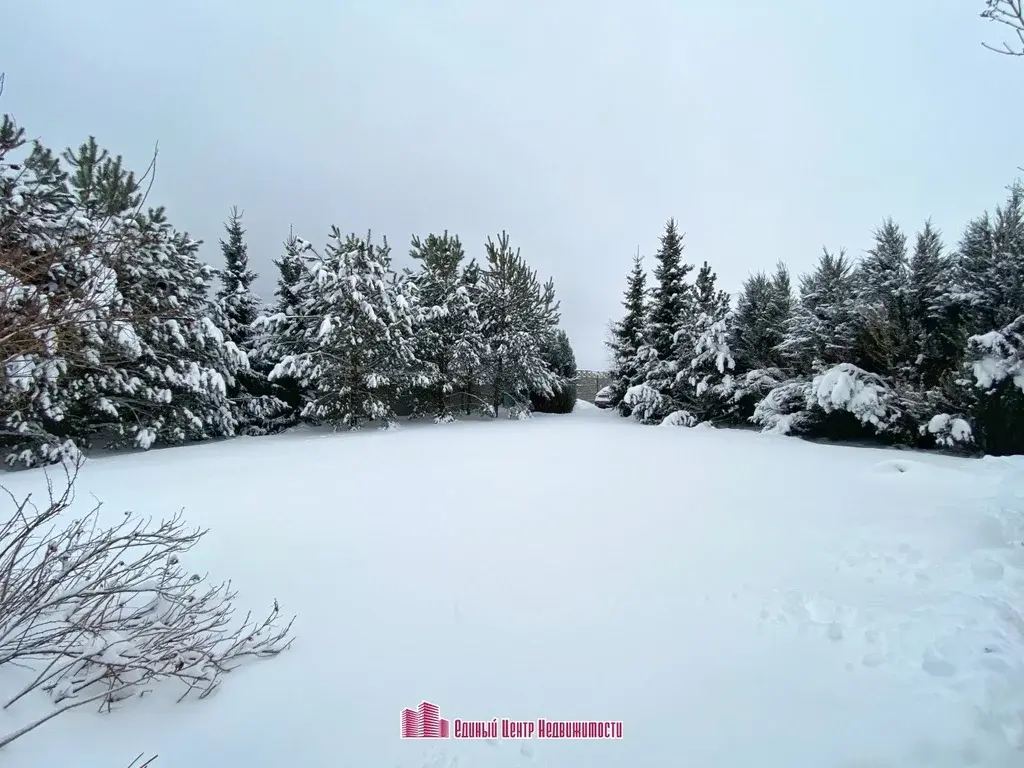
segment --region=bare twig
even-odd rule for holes
[[[989,21],[995,22],[1009,28],[1018,41],[1012,44],[1005,42],[998,47],[982,43],[985,48],[1001,54],[1013,56],[1024,56],[1024,0],[985,0],[985,10],[981,13],[981,17]]]
[[[32,672],[21,688],[0,701],[0,708],[6,709],[34,690],[48,693],[56,706],[51,712],[0,737],[0,748],[69,709],[97,702],[109,709],[113,703],[147,692],[152,684],[175,679],[183,688],[179,701],[193,692],[203,699],[218,687],[222,675],[248,659],[274,656],[290,646],[291,621],[281,623],[278,602],[261,622],[248,615],[235,622],[231,582],[209,585],[205,576],[185,571],[180,558],[199,542],[205,532],[186,528],[180,514],[156,524],[127,513],[119,523],[105,528],[100,523],[98,502],[85,516],[57,526],[74,501],[73,486],[78,466],[66,467],[66,484],[60,492],[49,483],[47,505],[40,510],[28,497],[20,501],[8,494],[15,508],[0,525],[0,664],[24,665]]]

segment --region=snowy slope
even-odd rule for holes
[[[42,765],[118,768],[141,752],[160,754],[155,767],[273,766],[389,768],[476,766],[680,766],[820,768],[831,766],[1021,766],[1024,699],[1024,461],[974,460],[831,446],[735,431],[642,427],[583,405],[574,415],[511,422],[416,425],[395,432],[330,435],[307,432],[92,460],[80,476],[80,497],[92,491],[111,509],[168,515],[184,506],[189,521],[213,529],[189,565],[235,581],[246,607],[263,610],[273,596],[298,615],[296,644],[286,655],[233,672],[212,699],[175,705],[156,697],[133,701],[108,716],[82,710],[61,717],[3,750],[4,768]],[[622,740],[399,740],[399,712],[426,699],[439,705],[442,717],[623,721]],[[39,472],[4,477],[15,494],[40,485]]]

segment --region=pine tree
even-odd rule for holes
[[[87,444],[87,426],[79,413],[79,401],[94,398],[94,387],[74,375],[80,370],[101,368],[103,355],[110,349],[131,356],[134,339],[126,307],[108,257],[118,248],[118,239],[79,209],[59,157],[39,143],[27,144],[24,130],[9,116],[0,117],[0,364],[4,373],[0,387],[0,416],[7,463],[32,466],[76,457]]]
[[[249,368],[245,354],[228,338],[215,304],[208,297],[209,284],[215,275],[212,268],[198,260],[199,243],[171,226],[162,207],[132,218],[130,227],[124,234],[130,245],[131,258],[118,278],[122,292],[136,315],[147,319],[135,327],[142,352],[136,360],[116,367],[101,378],[102,396],[94,405],[94,430],[112,429],[117,436],[111,444],[118,447],[129,443],[145,449],[155,444],[173,444],[234,435],[238,424],[227,394],[237,374]]]
[[[479,369],[485,349],[480,318],[469,288],[462,284],[464,251],[459,238],[445,233],[440,236],[431,234],[423,241],[414,236],[410,256],[422,266],[413,278],[418,294],[420,310],[415,327],[417,357],[422,364],[429,383],[420,392],[426,402],[421,406],[431,410],[436,421],[449,421],[453,418],[451,396],[462,389]]]
[[[480,310],[483,296],[482,271],[475,258],[471,258],[461,271],[459,279],[459,286],[466,294],[468,303],[477,309],[477,317],[480,324],[479,329],[480,358],[476,362],[466,373],[460,388],[463,400],[463,408],[467,416],[475,410],[490,412],[490,405],[479,396],[480,385],[485,377],[485,367],[490,355],[490,348],[483,329],[484,319]]]
[[[69,177],[79,211],[88,218],[95,220],[110,216],[118,216],[137,208],[143,202],[139,182],[134,173],[125,168],[122,156],[111,157],[109,151],[100,147],[91,135],[75,152],[68,148],[62,154],[62,158],[71,171]]]
[[[300,314],[293,316],[287,332],[302,334],[302,344],[281,359],[270,374],[271,381],[290,376],[310,392],[301,415],[309,420],[357,430],[367,421],[378,421],[385,427],[395,424],[394,404],[398,395],[423,382],[411,377],[417,366],[413,336],[413,314],[410,285],[391,270],[390,250],[385,239],[381,245],[373,243],[371,237],[343,236],[335,226],[323,255],[314,257],[295,289],[303,297]],[[315,318],[319,321],[315,327],[305,321]]]
[[[626,311],[623,317],[614,324],[608,344],[612,357],[612,389],[611,406],[617,407],[622,415],[629,416],[628,410],[622,407],[623,398],[627,390],[640,382],[641,369],[637,353],[646,342],[647,318],[647,298],[646,273],[643,267],[643,260],[638,251],[633,260],[633,267],[627,278],[627,283],[622,305]]]
[[[516,248],[513,252],[506,233],[502,231],[496,242],[489,237],[486,248],[487,267],[481,273],[480,311],[484,338],[489,348],[484,360],[485,375],[491,389],[491,412],[496,415],[503,402],[511,403],[511,414],[523,414],[530,391],[549,396],[554,394],[552,387],[556,380],[545,364],[541,347],[557,326],[559,314],[552,280],[541,285]]]

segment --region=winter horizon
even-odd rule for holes
[[[1024,116],[1024,106],[1002,95],[1015,90],[1019,69],[981,46],[1001,41],[999,29],[979,18],[977,3],[942,3],[923,15],[915,7],[872,0],[849,9],[793,0],[776,5],[646,2],[627,9],[610,3],[517,4],[515,11],[461,2],[387,4],[387,9],[310,3],[298,11],[264,3],[179,4],[173,10],[111,1],[89,8],[46,2],[9,9],[11,29],[43,29],[65,54],[40,60],[32,33],[10,37],[1,66],[7,77],[0,107],[54,149],[80,144],[89,134],[141,173],[159,141],[160,151],[153,197],[178,225],[206,243],[200,256],[217,265],[224,221],[233,205],[243,210],[258,291],[269,300],[275,283],[271,259],[280,257],[289,229],[321,247],[331,227],[388,238],[399,267],[407,263],[409,237],[447,230],[460,236],[469,256],[482,257],[485,239],[505,230],[541,279],[554,278],[563,321],[582,369],[606,369],[606,323],[619,315],[623,282],[637,249],[650,262],[666,219],[674,217],[684,233],[688,263],[711,262],[723,288],[734,295],[749,273],[785,260],[795,277],[811,269],[823,246],[858,257],[871,243],[871,231],[890,215],[912,234],[930,217],[952,246],[968,220],[1000,203],[1022,160],[997,142],[969,138],[993,134],[990,111],[966,108],[972,103],[999,104],[999,121],[1011,126]],[[94,44],[113,34],[117,45]]]

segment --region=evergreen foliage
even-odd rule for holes
[[[479,311],[486,350],[482,362],[483,380],[487,382],[491,391],[490,412],[496,415],[500,407],[507,404],[510,415],[519,416],[525,414],[530,392],[553,397],[557,376],[548,368],[542,351],[556,328],[560,318],[552,280],[542,285],[517,250],[513,251],[507,234],[502,232],[496,240],[488,239],[486,247],[486,267],[480,272],[479,291]]]
[[[463,264],[465,253],[459,238],[446,232],[441,235],[430,234],[424,241],[414,236],[410,256],[421,266],[412,276],[417,292],[420,307],[415,328],[416,354],[427,382],[415,392],[414,413],[429,412],[437,422],[454,420],[454,397],[480,369],[487,350],[481,321],[473,291],[467,283]]]
[[[794,296],[788,269],[780,262],[772,275],[757,271],[745,281],[733,307],[715,285],[714,272],[705,261],[691,285],[679,279],[690,271],[681,262],[679,240],[672,221],[663,236],[649,313],[643,312],[644,276],[638,260],[627,280],[625,315],[612,326],[613,386],[620,393],[619,412],[645,423],[691,426],[704,421],[737,426],[752,423],[767,431],[834,439],[872,439],[882,443],[1004,454],[1024,451],[1024,186],[1013,184],[1002,206],[967,223],[955,251],[945,251],[941,235],[928,220],[911,241],[896,222],[887,218],[873,233],[874,243],[859,260],[825,248],[813,270],[799,278],[799,295]],[[671,354],[665,356],[667,330],[674,334]],[[668,373],[673,372],[673,388],[665,387]]]
[[[220,242],[225,265],[219,274],[222,286],[217,295],[217,311],[229,338],[247,357],[249,368],[238,373],[229,391],[238,422],[237,431],[242,434],[263,435],[277,431],[291,424],[290,407],[278,396],[284,392],[268,380],[271,368],[258,356],[255,323],[261,312],[261,300],[252,290],[252,283],[259,277],[250,269],[241,212],[234,207],[225,226],[227,239]]]
[[[575,357],[568,336],[564,330],[556,329],[543,345],[541,351],[545,364],[556,379],[551,386],[552,394],[548,395],[542,392],[531,391],[531,404],[534,411],[542,413],[556,413],[563,414],[573,412],[577,399],[577,388],[576,384],[577,368]]]
[[[623,317],[613,324],[608,345],[612,355],[612,395],[610,406],[618,408],[623,415],[629,415],[622,402],[628,389],[640,383],[641,371],[638,355],[646,341],[648,303],[647,276],[643,266],[643,260],[639,253],[634,257],[632,269],[627,278],[627,284],[622,304],[625,310]]]

